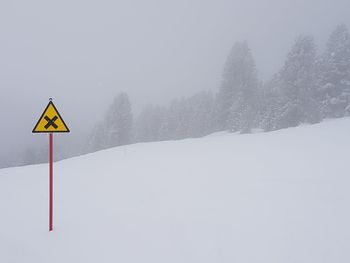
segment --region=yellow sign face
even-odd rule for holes
[[[60,115],[53,103],[54,102],[50,101],[40,118],[37,123],[32,132],[35,133],[55,133],[70,132],[67,126]]]

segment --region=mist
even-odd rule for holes
[[[0,2],[0,89],[0,119],[2,127],[0,141],[0,158],[19,158],[28,147],[45,144],[46,136],[34,135],[30,132],[51,97],[70,129],[72,134],[55,136],[60,143],[74,153],[85,141],[93,126],[102,118],[113,99],[119,92],[128,92],[135,114],[139,113],[144,106],[150,103],[165,104],[174,98],[191,95],[199,91],[216,91],[220,86],[224,63],[235,41],[248,40],[257,65],[258,75],[261,80],[267,80],[282,66],[288,51],[295,38],[301,34],[312,34],[318,47],[322,49],[330,33],[336,25],[342,23],[350,25],[348,13],[350,5],[348,1],[301,1],[260,0],[242,1],[62,1],[57,2],[43,1],[5,1]]]

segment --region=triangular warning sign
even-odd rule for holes
[[[40,118],[37,123],[32,132],[35,133],[55,133],[70,132],[67,126],[60,115],[53,103],[54,102],[50,101]]]

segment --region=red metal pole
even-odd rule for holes
[[[49,135],[49,231],[52,231],[53,229],[53,135],[51,132]]]

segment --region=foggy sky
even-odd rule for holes
[[[0,0],[0,121],[1,125],[0,156],[21,154],[26,147],[47,141],[47,136],[31,134],[31,130],[51,97],[73,133],[56,136],[72,146],[78,145],[96,121],[102,117],[113,97],[119,92],[125,91],[129,94],[136,114],[147,102],[164,104],[176,97],[189,95],[201,90],[217,90],[220,84],[223,65],[232,45],[236,41],[247,40],[254,54],[260,78],[266,80],[280,68],[296,36],[300,34],[312,34],[321,50],[332,29],[339,23],[350,25],[350,2],[346,0],[274,0],[206,1],[202,0],[150,1],[108,1],[66,0],[54,1]]]

